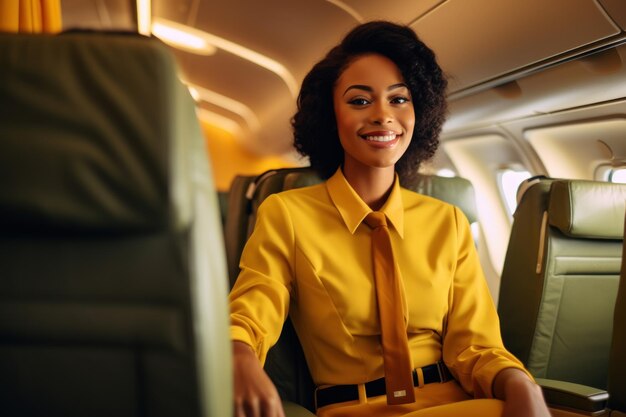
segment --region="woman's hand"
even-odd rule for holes
[[[258,359],[250,346],[242,342],[234,341],[233,346],[234,372],[234,395],[235,417],[285,417],[281,401],[277,391],[274,385],[263,369]]]
[[[499,372],[494,381],[494,393],[495,397],[505,401],[503,413],[503,417],[550,417],[551,415],[548,409],[542,394],[541,387],[532,381],[523,371],[513,368],[508,368]]]

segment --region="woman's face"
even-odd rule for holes
[[[347,66],[336,82],[333,93],[333,99],[339,138],[345,153],[344,170],[370,170],[374,168],[393,168],[410,144],[415,122],[415,115],[410,93],[398,68],[390,59],[378,54],[367,54],[357,58]]]

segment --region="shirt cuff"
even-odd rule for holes
[[[256,355],[259,360],[262,360],[260,353],[260,346],[257,345],[248,332],[240,327],[230,325],[230,333],[231,341],[237,341],[242,342],[250,346]]]
[[[481,369],[476,374],[474,380],[474,391],[476,398],[494,398],[493,384],[497,375],[503,370],[509,368],[518,369],[522,371],[534,382],[533,376],[520,364],[507,360],[502,360],[498,361],[494,361]]]

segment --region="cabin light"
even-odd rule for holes
[[[197,101],[204,101],[219,107],[237,115],[243,119],[251,132],[258,132],[260,129],[260,123],[257,116],[249,107],[244,104],[229,97],[220,94],[214,91],[210,90],[194,85],[183,80],[190,92],[193,98]]]
[[[201,98],[200,94],[196,88],[191,86],[188,86],[188,91],[189,89],[190,94],[194,100],[195,101],[197,102],[201,100]]]
[[[151,10],[151,0],[136,0],[137,14],[137,18],[138,32],[143,35],[150,36],[151,19],[152,15]]]
[[[199,39],[205,44],[213,48],[213,52],[217,48],[237,56],[268,70],[280,77],[286,85],[293,97],[296,97],[298,93],[298,84],[289,70],[282,64],[264,55],[233,42],[215,35],[199,30],[162,18],[155,18],[152,26],[153,32],[157,37],[161,37],[157,31],[161,31],[163,28],[193,36]],[[161,38],[167,43],[166,38]]]
[[[342,1],[338,0],[325,0],[329,3],[341,9],[352,17],[358,22],[360,23],[364,23],[365,19],[353,8],[346,4]]]
[[[201,55],[210,55],[215,54],[217,48],[208,42],[202,37],[201,32],[189,27],[182,25],[173,26],[161,21],[157,21],[152,24],[152,33],[170,46],[193,53]]]

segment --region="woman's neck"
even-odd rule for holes
[[[395,174],[394,167],[376,168],[372,168],[365,170],[354,170],[349,167],[343,166],[342,171],[347,181],[359,196],[372,210],[377,211],[385,204],[394,184]]]

